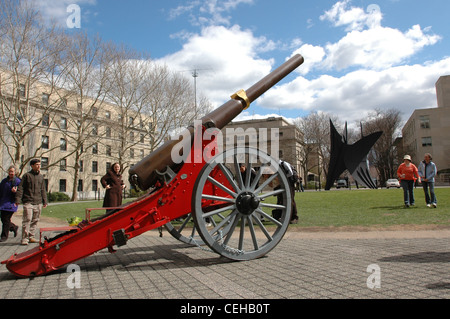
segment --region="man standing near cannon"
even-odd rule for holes
[[[35,231],[40,218],[41,212],[43,207],[47,207],[47,198],[44,179],[42,174],[40,174],[41,163],[39,159],[33,159],[30,163],[32,169],[24,175],[16,193],[16,205],[17,207],[21,201],[23,204],[22,233],[22,238],[21,245],[28,245],[28,243],[37,243],[38,241],[35,237]]]

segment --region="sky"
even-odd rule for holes
[[[154,61],[166,64],[169,68],[194,80],[192,73],[196,70],[197,95],[204,95],[217,107],[228,101],[233,93],[251,86],[295,54],[300,53],[305,59],[305,63],[257,100],[237,120],[275,116],[283,116],[289,119],[305,116],[312,112],[326,112],[355,125],[376,109],[399,109],[405,122],[415,109],[437,107],[435,84],[441,75],[450,75],[450,29],[448,25],[449,0],[431,0],[426,2],[417,0],[322,0],[315,1],[297,0],[54,0],[33,0],[40,5],[43,16],[56,19],[71,32],[85,31],[93,35],[99,34],[104,40],[124,44],[150,55]],[[79,11],[73,10],[73,5],[78,6]]]

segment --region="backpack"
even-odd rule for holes
[[[299,180],[299,176],[297,171],[294,167],[294,166],[289,163],[285,161],[281,161],[281,166],[286,175],[291,182],[295,183]],[[289,167],[292,172],[292,176],[288,168]]]

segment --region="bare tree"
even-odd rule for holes
[[[390,178],[395,177],[398,163],[397,158],[396,160],[397,155],[393,146],[396,139],[399,135],[399,131],[401,124],[401,112],[395,109],[382,110],[378,109],[369,115],[369,116],[363,123],[363,130],[365,136],[378,131],[382,131],[383,134],[374,146],[370,158],[371,161],[378,171],[380,178],[380,183],[383,185]]]
[[[304,133],[304,141],[303,154],[301,154],[302,162],[301,164],[306,175],[308,171],[315,171],[319,176],[320,181],[323,172],[326,178],[328,171],[328,167],[331,149],[330,132],[330,119],[332,119],[333,123],[337,124],[339,121],[337,117],[326,113],[317,112],[315,113],[311,113],[305,117],[297,119],[295,124]],[[305,175],[304,181],[307,180]]]
[[[115,49],[110,81],[113,89],[108,92],[108,98],[112,103],[116,105],[119,113],[119,120],[115,127],[115,133],[118,137],[117,147],[114,151],[114,155],[121,167],[122,171],[126,169],[131,165],[128,161],[136,156],[135,152],[140,145],[150,141],[151,131],[154,125],[152,117],[147,114],[148,106],[159,82],[163,80],[157,77],[152,62],[148,56],[122,46]],[[129,156],[125,155],[130,152]]]
[[[64,49],[63,33],[53,24],[43,24],[40,14],[31,1],[0,0],[0,100],[1,106],[0,123],[3,128],[0,137],[2,144],[6,146],[6,152],[4,152],[4,163],[0,163],[1,168],[5,170],[3,164],[7,165],[14,164],[19,168],[19,175],[23,172],[28,162],[39,154],[50,151],[42,148],[41,136],[36,133],[38,129],[50,127],[49,116],[58,106],[60,93],[57,88],[62,82],[63,69],[57,66],[55,62],[59,59]],[[45,86],[45,93],[41,90]]]
[[[151,142],[151,149],[153,150],[163,143],[166,138],[172,133],[186,126],[192,122],[195,116],[195,112],[192,85],[188,79],[170,71],[168,67],[154,64],[152,76],[147,83],[151,88],[152,93],[149,97],[149,101],[144,110],[146,114],[150,115],[153,124],[150,131]],[[202,103],[206,103],[204,99]]]
[[[94,156],[98,150],[98,146],[105,133],[101,128],[102,123],[101,114],[105,114],[104,108],[107,95],[112,87],[110,77],[114,52],[111,45],[103,42],[99,37],[90,38],[87,34],[80,32],[69,38],[67,45],[67,55],[58,63],[67,69],[65,81],[65,89],[71,93],[71,99],[66,102],[73,105],[64,104],[59,110],[65,121],[60,121],[59,131],[63,133],[68,145],[68,152],[66,156],[71,156],[72,160],[67,167],[72,169],[73,173],[72,201],[77,201],[77,186],[80,167],[80,161],[90,153]]]

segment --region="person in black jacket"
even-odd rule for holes
[[[101,182],[102,186],[106,189],[106,191],[103,203],[103,207],[120,207],[122,204],[122,191],[125,187],[120,170],[121,169],[120,164],[114,163],[108,171],[106,175],[101,178]],[[107,213],[111,212],[113,210],[107,210]]]
[[[47,198],[44,179],[42,174],[40,174],[41,163],[39,159],[33,159],[30,163],[32,169],[23,176],[22,180],[17,189],[15,205],[18,206],[21,201],[23,204],[22,233],[22,245],[26,245],[29,243],[37,243],[38,241],[35,237],[35,232],[43,208],[47,207]]]

